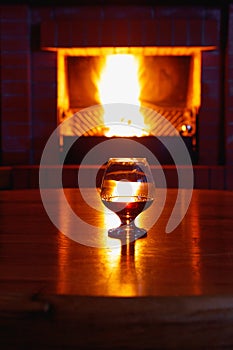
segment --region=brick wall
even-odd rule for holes
[[[233,164],[233,5],[231,5],[229,13],[229,23],[228,46],[228,50],[226,68],[226,78],[227,76],[226,83],[226,101],[225,122],[225,130],[226,140],[225,138],[226,146],[226,156],[227,164]]]
[[[1,122],[2,164],[12,165],[23,164],[38,164],[45,144],[52,131],[56,128],[57,123],[56,114],[56,53],[41,52],[40,47],[39,37],[34,26],[32,10],[26,6],[1,6],[1,37],[0,41],[1,49]],[[46,12],[41,8],[41,20]]]
[[[118,45],[178,46],[185,45],[191,46],[196,45],[200,46],[213,45],[219,47],[220,37],[220,11],[217,9],[172,7],[107,7],[97,6],[92,8],[88,7],[51,7],[1,6],[2,17],[1,22],[1,109],[2,131],[2,163],[7,165],[16,164],[38,164],[45,144],[50,134],[57,127],[56,94],[56,53],[41,50],[42,47],[51,46],[57,47],[61,46]],[[202,103],[199,118],[199,163],[205,165],[218,165],[219,139],[220,107],[219,94],[221,89],[219,75],[220,50],[203,53],[202,68]],[[233,164],[232,147],[232,125],[233,69],[231,65],[233,53],[233,42],[229,42],[227,89],[226,114],[220,117],[226,118],[227,148],[227,164]],[[231,7],[230,16],[230,34],[233,29],[233,11]]]
[[[30,103],[31,99],[30,76],[30,61],[31,57],[30,50],[30,12],[28,8],[24,6],[19,6],[12,8],[5,5],[1,10],[2,15],[1,22],[1,114],[1,128],[2,134],[1,138],[2,144],[2,160],[3,164],[12,164],[29,163],[31,159],[31,107]]]
[[[156,14],[147,12],[140,18],[132,11],[124,11],[120,17],[116,9],[115,16],[109,16],[108,11],[104,11],[104,15],[99,18],[93,19],[76,16],[57,16],[51,20],[42,22],[41,27],[41,46],[45,48],[48,47],[90,47],[95,46],[99,47],[106,46],[167,46],[171,47],[178,46],[214,46],[219,44],[219,11],[206,12],[201,9],[192,15],[198,17],[188,19],[185,10],[179,11],[176,15],[181,18],[174,19],[172,8],[169,13],[157,10]]]

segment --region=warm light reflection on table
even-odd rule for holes
[[[109,295],[132,296],[140,295],[142,286],[141,285],[142,282],[138,283],[138,273],[136,269],[136,262],[140,271],[140,242],[132,242],[125,245],[122,245],[120,240],[113,239],[108,237],[108,229],[110,228],[119,226],[120,220],[118,216],[110,211],[103,205],[97,206],[99,213],[93,211],[90,215],[92,222],[105,227],[105,234],[100,234],[99,240],[103,240],[103,244],[108,240],[108,249],[97,250],[97,254],[102,262],[103,268],[106,278],[106,286],[100,291]],[[60,238],[61,246],[59,250],[59,276],[57,289],[58,293],[65,294],[71,292],[65,288],[66,286],[75,283],[75,279],[69,277],[69,271],[79,267],[75,265],[75,259],[72,258],[71,253],[74,246],[73,242],[65,237],[64,235],[60,234]],[[66,192],[66,197],[75,212],[79,215],[79,208],[76,204],[74,193]],[[98,269],[92,268],[91,277],[93,280],[93,284],[98,278]],[[143,212],[139,217],[137,222],[143,227],[144,222],[143,218],[147,215]],[[61,204],[60,211],[60,220],[66,220]],[[70,223],[62,223],[66,225]]]
[[[191,232],[190,253],[190,258],[191,262],[192,270],[193,283],[192,284],[195,294],[199,295],[202,293],[201,286],[201,260],[200,239],[200,234],[201,236],[200,228],[199,219],[200,221],[200,216],[198,202],[193,200],[193,204],[191,208],[191,215],[193,223],[191,227]],[[187,227],[188,231],[189,227]]]
[[[106,342],[106,337],[114,335],[115,350],[119,346],[119,336],[124,334],[121,344],[130,344],[132,349],[145,348],[145,341],[149,340],[148,350],[166,348],[164,341],[173,349],[179,339],[179,348],[192,349],[231,348],[232,340],[233,242],[233,191],[194,190],[189,209],[181,224],[170,234],[165,233],[166,225],[177,197],[177,190],[168,188],[165,207],[157,221],[148,231],[147,237],[130,244],[121,246],[121,242],[108,238],[107,231],[113,224],[112,219],[103,212],[84,203],[78,189],[66,189],[65,192],[72,208],[86,222],[97,225],[94,230],[95,242],[105,244],[106,248],[97,248],[80,244],[61,233],[50,221],[42,205],[40,195],[37,190],[2,191],[0,203],[0,240],[1,336],[1,343],[9,342],[11,350],[18,348],[17,340],[11,334],[23,335],[21,348],[33,348],[38,341],[38,350],[47,340],[47,336],[51,341],[49,348],[58,347],[70,340],[68,348],[87,349],[86,339],[90,336],[90,349],[101,340],[99,349],[105,349],[106,344],[112,348],[112,342]],[[54,212],[58,212],[60,221],[65,228],[70,226],[70,218],[61,201],[58,206],[59,196],[51,197],[51,190],[49,194],[51,208]],[[146,210],[139,220],[142,228],[153,213]],[[89,199],[93,199],[91,192],[87,190]],[[31,339],[31,343],[25,343],[25,339]],[[53,337],[51,338],[51,327],[53,327]],[[168,340],[165,330],[170,334]],[[85,236],[84,230],[79,233]],[[164,335],[161,340],[161,329]],[[98,229],[103,226],[104,230]]]
[[[84,245],[72,240],[56,229],[47,216],[41,202],[38,190],[6,192],[1,193],[0,209],[1,217],[0,225],[1,233],[0,238],[1,248],[0,252],[1,262],[0,266],[1,286],[2,291],[14,290],[21,291],[42,290],[47,293],[104,296],[133,296],[206,295],[229,294],[233,292],[233,219],[232,214],[233,192],[195,190],[188,212],[179,226],[170,234],[165,233],[166,225],[176,199],[177,191],[172,189],[168,189],[166,204],[160,216],[153,226],[149,229],[147,237],[137,240],[134,244],[121,246],[121,242],[108,237],[108,229],[113,226],[113,220],[114,214],[108,215],[102,210],[93,209],[82,201],[79,189],[66,189],[65,192],[73,211],[78,212],[81,218],[90,224],[94,225],[95,240],[107,248],[97,248]],[[70,222],[61,204],[56,210],[57,202],[53,200],[50,207],[59,212],[59,219],[64,225],[69,227]],[[149,207],[138,220],[142,228],[152,214]],[[92,199],[91,191],[87,189],[88,197]],[[85,230],[79,233],[85,237]]]

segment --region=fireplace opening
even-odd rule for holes
[[[61,152],[65,152],[69,149],[65,162],[69,164],[79,163],[91,147],[109,137],[121,137],[136,138],[158,156],[159,161],[163,164],[171,164],[172,160],[155,137],[176,138],[178,134],[183,137],[194,163],[197,156],[197,123],[198,113],[201,103],[201,59],[203,50],[213,50],[213,47],[149,47],[109,48],[81,48],[57,49],[58,65],[57,77],[58,89],[58,100],[57,104],[58,116],[58,123],[68,120],[70,116],[75,116],[70,123],[65,123],[65,127],[61,128],[60,139]],[[138,110],[133,116],[109,113],[106,107],[110,103],[126,103],[138,106]],[[146,112],[147,107],[166,118],[174,128],[165,128],[154,115]],[[103,107],[96,113],[78,113],[88,107],[99,105]],[[79,145],[73,144],[73,138],[78,136]],[[120,125],[108,127],[111,121]],[[85,138],[82,143],[81,138]],[[82,151],[80,153],[80,143]]]

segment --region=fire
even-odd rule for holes
[[[185,125],[189,125],[193,128],[189,134],[191,136],[195,134],[195,126],[194,119],[200,107],[201,101],[201,68],[202,52],[216,50],[216,47],[205,46],[201,47],[91,47],[55,48],[46,47],[45,50],[57,51],[57,97],[58,121],[61,123],[81,110],[99,104],[104,111],[86,119],[85,113],[77,118],[75,126],[68,123],[62,126],[60,134],[60,144],[62,144],[63,136],[86,135],[86,126],[91,127],[87,134],[91,134],[93,126],[93,134],[110,136],[122,136],[169,135],[170,131],[164,130],[155,117],[144,109],[148,108],[162,114],[173,124],[173,114],[169,115],[172,107],[183,108],[188,110],[187,118],[181,122]],[[160,69],[159,65],[147,65],[144,60],[159,56],[168,57],[190,56],[190,69],[188,79],[187,96],[183,106],[176,105],[176,101],[173,96],[169,98],[169,91],[176,88],[174,82],[178,76],[174,70]],[[82,79],[83,70],[78,71],[82,78],[77,73],[77,89],[68,84],[69,80],[68,74],[68,57],[81,58],[99,58],[99,63],[86,68],[87,79]],[[83,96],[86,88],[89,94],[94,90],[94,98],[87,100],[80,98],[79,92]],[[165,96],[169,99],[161,102],[161,97]],[[132,116],[132,106],[136,107]],[[155,78],[151,78],[150,71]],[[127,110],[127,104],[131,107]]]
[[[112,103],[116,102],[129,103],[139,103],[138,96],[139,98],[140,88],[139,83],[137,77],[138,65],[138,61],[136,56],[128,54],[114,54],[106,56],[106,63],[101,75],[101,78],[99,84],[99,90],[102,103]]]
[[[137,56],[130,54],[112,54],[106,56],[106,60],[105,65],[102,71],[101,77],[98,85],[99,89],[100,101],[103,105],[115,103],[126,103],[136,105],[138,106],[134,113],[130,115],[120,111],[117,105],[113,108],[104,107],[104,124],[107,125],[114,122],[117,125],[112,125],[105,134],[107,137],[116,136],[142,136],[146,134],[143,115],[140,112],[140,104],[139,100],[140,90],[140,86],[138,78],[139,60]]]

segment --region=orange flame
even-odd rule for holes
[[[112,107],[110,112],[107,107],[104,107],[104,124],[107,125],[113,122],[119,125],[110,126],[104,135],[109,137],[114,136],[141,136],[147,134],[143,116],[140,112],[140,101],[139,103],[140,86],[138,78],[139,60],[137,56],[130,54],[112,54],[106,56],[106,61],[105,66],[102,71],[101,77],[98,85],[99,89],[100,100],[102,104],[117,103],[125,103],[137,105],[139,109],[132,115],[122,115],[117,109],[114,114]]]
[[[64,119],[70,117],[81,108],[90,107],[90,105],[72,106],[70,100],[70,94],[67,82],[67,63],[66,58],[70,56],[83,57],[99,56],[105,63],[101,73],[100,71],[91,78],[98,93],[97,103],[104,104],[104,120],[106,127],[100,133],[104,132],[106,136],[141,136],[151,134],[151,131],[156,130],[153,125],[145,125],[144,119],[149,123],[147,116],[141,116],[146,113],[144,109],[140,108],[139,97],[139,90],[142,98],[146,93],[147,90],[143,89],[143,64],[143,57],[148,56],[189,56],[192,58],[187,95],[187,107],[191,110],[198,111],[201,104],[201,68],[202,52],[207,51],[216,50],[216,47],[209,46],[203,47],[129,47],[124,48],[104,47],[99,48],[95,47],[91,47],[83,48],[79,47],[69,48],[58,48],[44,47],[45,50],[53,51],[57,51],[57,96],[58,118],[59,123],[62,123]],[[117,109],[109,108],[108,111],[107,103],[128,103],[138,108],[133,117],[124,109],[121,114]],[[61,128],[61,141],[63,135],[74,136],[74,131],[68,123]],[[150,103],[152,100],[143,99],[144,107],[152,108],[156,110],[156,106]],[[108,129],[108,122],[117,124],[121,126],[115,126]],[[102,124],[102,119],[103,115],[99,114],[99,124]],[[195,125],[193,125],[192,134],[195,134]],[[134,129],[133,124],[140,126]],[[157,83],[155,95],[159,87]],[[140,84],[138,77],[140,75]]]

